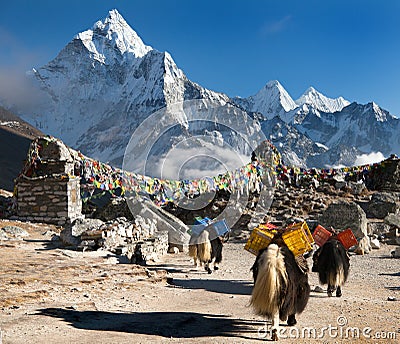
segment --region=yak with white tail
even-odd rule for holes
[[[304,310],[308,302],[310,291],[310,287],[308,281],[308,269],[306,260],[300,258],[296,259],[294,255],[284,243],[281,239],[280,241],[274,241],[266,248],[259,251],[255,262],[252,268],[254,281],[254,287],[252,293],[250,304],[253,308],[256,314],[260,315],[272,320],[272,340],[278,340],[279,328],[279,321],[287,321],[288,326],[292,326],[297,323],[296,316]]]
[[[189,243],[189,256],[194,259],[194,265],[197,267],[199,263],[201,267],[204,263],[205,270],[211,275],[212,271],[210,267],[210,263],[214,262],[214,270],[219,270],[219,264],[222,260],[222,253],[224,237],[218,236],[210,239],[210,233],[206,228],[198,235],[195,234],[191,236]]]

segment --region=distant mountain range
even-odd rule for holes
[[[60,52],[57,57],[44,66],[30,72],[29,77],[40,91],[42,99],[29,111],[21,112],[16,104],[9,104],[6,99],[2,99],[2,105],[12,108],[28,122],[42,131],[62,139],[66,144],[94,158],[120,166],[126,147],[135,128],[155,111],[183,101],[198,99],[208,100],[221,105],[229,103],[245,111],[254,121],[256,130],[261,130],[280,150],[286,164],[313,167],[322,167],[342,165],[352,165],[360,161],[360,156],[372,154],[385,157],[393,153],[400,154],[400,121],[373,102],[364,105],[350,102],[341,97],[332,100],[311,87],[297,100],[293,100],[281,84],[277,81],[270,81],[256,94],[247,98],[230,98],[225,94],[209,90],[188,79],[175,63],[168,52],[160,52],[145,44],[137,34],[116,10],[111,10],[105,19],[97,21],[92,28],[78,34]],[[170,113],[171,119],[183,128],[189,129],[190,125],[184,113]],[[207,126],[207,131],[217,132],[222,130],[216,122],[213,127]]]

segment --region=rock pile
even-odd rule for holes
[[[5,226],[1,228],[0,229],[0,240],[4,240],[17,239],[21,240],[25,237],[29,236],[28,232],[21,228],[17,226],[11,225],[7,226]]]
[[[65,246],[71,246],[75,249],[88,250],[104,249],[114,253],[125,257],[125,260],[133,263],[144,264],[150,260],[156,260],[168,252],[168,232],[158,230],[155,222],[138,216],[132,221],[124,217],[118,217],[111,220],[105,221],[98,219],[83,218],[74,220],[72,223],[66,225],[60,234],[60,238]]]

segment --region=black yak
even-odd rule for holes
[[[331,297],[336,288],[336,296],[338,297],[342,296],[342,292],[341,288],[347,280],[350,267],[350,260],[347,251],[341,242],[337,238],[336,236],[332,236],[328,241],[313,254],[313,267],[311,271],[318,272],[320,284],[328,285],[327,293],[329,297]]]
[[[306,259],[299,259],[303,268],[300,267],[294,255],[282,241],[271,243],[267,248],[260,250],[252,268],[254,283],[250,304],[258,315],[264,316],[272,320],[272,340],[278,340],[279,326],[279,320],[286,321],[291,327],[297,323],[295,315],[301,313],[307,305],[310,293],[310,287],[308,283],[308,271]]]

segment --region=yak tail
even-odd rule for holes
[[[346,281],[348,276],[349,270],[350,265],[349,258],[345,249],[337,239],[336,241],[329,241],[325,243],[317,259],[318,263],[318,267],[319,279],[322,284],[327,284],[333,286],[339,286],[343,285]]]
[[[197,259],[197,245],[189,245],[189,252],[188,252],[190,257],[194,258],[196,257]]]
[[[200,235],[198,239],[197,250],[198,259],[202,262],[206,263],[210,261],[211,259],[211,243],[209,239],[209,235],[208,231],[204,230],[203,230]]]
[[[329,271],[327,275],[327,280],[328,284],[336,287],[337,286],[342,286],[345,282],[346,280],[344,268],[342,264],[340,264],[337,268],[337,270],[335,271]]]
[[[254,286],[251,298],[250,304],[254,309],[255,313],[270,318],[279,311],[280,306],[282,302],[281,298],[282,290],[287,283],[288,277],[284,261],[284,257],[279,248],[276,244],[272,244],[259,256],[258,267],[258,274]]]

